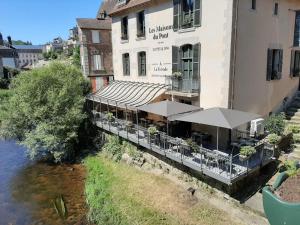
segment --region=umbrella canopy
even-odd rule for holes
[[[167,101],[163,101],[137,107],[139,108],[137,109],[143,111],[166,117],[168,117],[179,114],[195,111],[197,111],[201,110],[201,108],[194,106],[181,103],[172,101],[165,100]]]
[[[175,116],[177,117],[173,118],[175,120],[194,123],[203,124],[218,127],[230,129],[232,129],[236,128],[253,120],[261,117],[260,115],[252,113],[245,112],[234,110],[222,108],[212,108],[202,111],[200,111],[192,113],[185,115]]]

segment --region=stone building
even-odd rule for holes
[[[4,43],[3,37],[1,33],[0,34],[0,64],[4,67],[14,68],[18,68],[18,54],[16,50],[13,46],[11,37],[9,35],[8,38],[7,43]]]
[[[17,52],[19,57],[18,60],[19,68],[21,68],[25,66],[27,67],[37,63],[39,60],[43,59],[43,54],[42,56],[43,50],[43,46],[41,45],[14,45],[14,49],[15,48]]]
[[[199,106],[204,108],[219,107],[230,108],[257,113],[264,116],[279,109],[291,99],[299,89],[300,47],[299,37],[300,29],[300,2],[295,0],[164,0],[160,1],[150,0],[131,0],[127,1],[119,1],[110,14],[112,18],[112,34],[114,73],[115,80],[165,84],[170,86],[165,93],[175,100]]]
[[[96,18],[78,18],[77,21],[79,39],[80,45],[80,49],[82,69],[84,76],[90,78],[92,83],[93,91],[99,90],[102,87],[107,85],[111,79],[113,80],[112,50],[111,29],[111,19],[108,15],[109,11],[114,7],[116,0],[105,0],[102,4],[97,14]]]

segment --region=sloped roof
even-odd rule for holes
[[[114,8],[109,14],[112,15],[116,14],[122,11],[126,10],[139,6],[146,5],[152,2],[154,0],[129,0],[125,5],[121,5],[121,6],[116,5]]]
[[[42,50],[43,49],[43,45],[14,45],[12,46],[16,49],[38,49]]]
[[[80,28],[91,29],[101,29],[110,30],[111,28],[111,19],[107,19],[103,20],[87,18],[77,18],[76,20],[78,25]]]
[[[96,18],[100,18],[100,13],[105,11],[108,14],[112,11],[117,3],[117,0],[103,0],[101,5],[97,13]]]

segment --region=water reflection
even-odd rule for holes
[[[42,163],[33,163],[25,158],[24,149],[12,142],[0,142],[0,224],[14,224],[18,225],[37,224],[47,224],[51,225],[66,224],[77,224],[83,218],[86,212],[83,188],[83,182],[85,173],[84,168],[80,165],[60,165],[60,166]],[[61,195],[63,196],[68,210],[68,216],[66,220],[61,219],[54,209],[53,200]]]

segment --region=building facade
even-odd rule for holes
[[[32,65],[37,63],[39,60],[43,59],[43,46],[41,45],[15,45],[14,48],[15,48],[17,52],[19,57],[18,60],[19,68],[21,68],[25,66],[32,66]]]
[[[171,98],[205,108],[217,107],[232,108],[255,113],[266,116],[271,112],[277,110],[295,94],[299,85],[298,71],[299,63],[298,55],[300,23],[299,24],[300,14],[296,10],[300,8],[300,2],[291,0],[242,0],[167,0],[159,1],[149,0],[145,1],[132,0],[128,1],[120,1],[111,12],[114,74],[116,80],[169,84],[169,89],[166,93]]]
[[[112,50],[111,29],[111,18],[107,16],[108,12],[112,9],[116,1],[112,0],[105,0],[102,4],[95,19],[83,18],[78,18],[77,21],[78,31],[80,46],[81,63],[84,76],[90,78],[92,85],[93,92],[94,92],[105,86],[109,84],[109,81],[113,80]]]
[[[10,36],[8,36],[7,40],[7,44],[4,43],[3,37],[1,33],[0,34],[0,59],[1,63],[0,64],[4,67],[15,68],[13,69],[18,68],[18,54],[16,50],[13,46],[12,44],[12,40]]]

